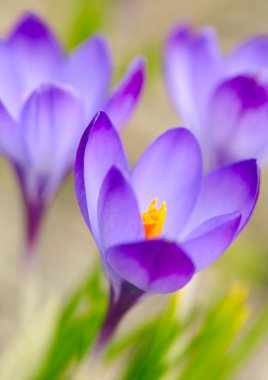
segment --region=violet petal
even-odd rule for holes
[[[180,289],[188,283],[194,274],[194,267],[190,259],[178,245],[162,240],[148,240],[146,241],[121,245],[109,248],[106,253],[106,259],[116,273],[124,279],[138,288],[147,292],[160,293],[168,293],[176,291]]]
[[[208,132],[213,143],[214,147],[214,155],[219,158],[216,160],[215,165],[222,164],[251,157],[261,156],[262,152],[267,152],[268,134],[268,95],[267,90],[252,77],[241,75],[225,81],[216,89],[211,100],[208,115]]]
[[[126,74],[114,90],[112,94],[109,98],[107,103],[105,107],[105,110],[109,116],[114,125],[117,129],[121,129],[125,124],[135,109],[138,101],[141,95],[145,79],[145,64],[144,59],[138,58],[133,61],[128,70]]]
[[[112,75],[112,65],[110,52],[105,38],[100,35],[94,35],[79,46],[74,51],[66,61],[58,75],[59,80],[64,83],[71,84],[77,90],[80,95],[84,105],[84,118],[85,126],[89,123],[95,114],[100,108],[103,103],[105,98],[107,95]]]
[[[201,224],[214,217],[235,212],[241,213],[241,219],[237,233],[243,228],[251,216],[257,200],[259,191],[259,171],[256,160],[252,159],[251,160],[243,161],[217,169],[204,177],[200,193],[196,205],[183,233],[183,238],[188,235]]]
[[[30,13],[26,13],[10,34],[7,40],[8,45],[13,55],[13,59],[16,64],[17,68],[24,91],[27,93],[45,81],[51,81],[63,60],[64,54],[58,42],[55,37],[45,24],[35,15]]]
[[[120,170],[113,166],[106,176],[103,182],[100,193],[98,205],[98,216],[100,235],[104,250],[113,245],[141,240],[145,238],[141,217],[136,198],[130,183],[126,177]]]
[[[190,25],[176,25],[171,31],[165,44],[164,51],[164,65],[165,77],[170,96],[178,112],[186,124],[196,131],[204,127],[202,123],[207,104],[215,85],[219,81],[223,74],[223,64],[217,40],[213,29],[207,27],[197,32]]]
[[[128,166],[127,159],[125,155],[120,137],[107,116],[104,112],[99,112],[92,121],[82,137],[77,153],[74,177],[75,175],[75,182],[76,194],[81,211],[98,244],[100,244],[99,237],[99,233],[97,217],[97,206],[99,194],[103,181],[107,173],[112,166],[116,166],[124,170],[128,171]]]
[[[182,242],[182,246],[194,263],[196,271],[200,271],[211,264],[220,257],[232,242],[236,235],[240,222],[242,216],[237,213],[233,213],[212,218],[202,224],[187,237],[187,240]]]
[[[157,197],[159,200],[159,207],[164,200],[166,203],[167,211],[163,234],[166,237],[170,239],[177,239],[180,231],[183,227],[191,212],[197,197],[201,181],[202,171],[202,160],[199,146],[193,135],[187,130],[183,128],[175,128],[167,131],[158,138],[147,148],[134,168],[132,174],[132,181],[138,200],[141,213],[145,212],[152,201]]]
[[[72,165],[74,161],[76,147],[82,132],[80,120],[81,114],[80,102],[74,94],[68,90],[54,85],[43,85],[33,92],[25,104],[21,116],[21,135],[28,157],[27,177],[28,187],[28,191],[40,193],[46,191],[52,194],[56,189],[60,182]]]
[[[248,39],[238,46],[230,55],[227,60],[227,69],[230,76],[241,74],[263,74],[266,79],[268,75],[267,69],[268,65],[268,35],[258,35]]]
[[[16,165],[25,164],[25,152],[21,141],[20,130],[18,125],[9,114],[1,102],[0,103],[0,152],[8,159]]]

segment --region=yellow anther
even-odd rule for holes
[[[147,212],[142,213],[142,219],[144,227],[145,235],[146,239],[151,239],[158,238],[161,234],[165,223],[167,210],[165,201],[164,203],[163,201],[160,210],[155,207],[159,199],[155,198],[151,203],[148,208]]]

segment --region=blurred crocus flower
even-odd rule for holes
[[[254,159],[239,162],[219,169],[203,176],[202,171],[202,158],[198,142],[191,132],[183,128],[170,129],[158,138],[147,148],[134,168],[130,170],[118,133],[105,113],[100,112],[85,131],[78,149],[75,167],[75,183],[77,199],[82,213],[99,249],[104,269],[111,283],[110,306],[100,337],[99,346],[105,345],[124,313],[142,297],[152,293],[169,293],[179,290],[189,282],[195,273],[205,268],[219,258],[238,235],[249,220],[257,199],[259,187],[259,171]]]
[[[263,160],[267,159],[268,147],[268,94],[267,90],[268,78],[268,36],[258,36],[246,41],[228,56],[223,56],[213,29],[208,26],[196,32],[190,25],[176,25],[171,31],[166,41],[164,49],[164,69],[167,86],[172,102],[183,121],[195,134],[202,145],[206,167],[210,168],[241,159],[255,157]]]
[[[6,39],[0,42],[0,151],[13,165],[19,178],[25,202],[28,222],[27,232],[28,254],[32,251],[43,212],[66,175],[73,167],[77,146],[84,130],[95,113],[100,109],[106,110],[118,129],[123,127],[134,109],[142,90],[144,79],[144,61],[140,58],[135,59],[125,76],[116,88],[111,93],[112,66],[110,53],[105,38],[97,34],[91,37],[75,49],[70,55],[66,55],[56,39],[46,25],[34,15],[26,14],[18,23]]]

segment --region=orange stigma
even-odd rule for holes
[[[155,198],[151,203],[148,208],[147,212],[142,213],[142,219],[145,233],[146,239],[152,239],[157,238],[161,235],[166,218],[166,214],[167,210],[165,201],[164,203],[163,201],[160,210],[155,207],[159,199]]]

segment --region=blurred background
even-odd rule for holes
[[[187,19],[197,26],[211,24],[216,28],[222,48],[227,53],[242,39],[252,34],[268,32],[268,3],[264,0],[198,0],[61,0],[55,1],[45,0],[0,0],[0,35],[4,37],[24,11],[29,10],[40,16],[49,24],[68,52],[95,31],[104,32],[109,42],[114,59],[116,83],[132,59],[138,55],[146,56],[148,79],[143,98],[122,136],[132,164],[136,161],[146,146],[166,129],[181,124],[166,95],[161,66],[163,41],[170,27],[176,20]],[[23,244],[23,209],[15,177],[7,162],[0,159],[0,234],[0,353],[10,367],[18,360],[21,349],[29,352],[29,361],[38,361],[35,343],[39,337],[45,347],[50,326],[62,300],[66,300],[99,259],[97,250],[78,208],[74,194],[72,175],[67,179],[47,213],[43,227],[37,264],[38,302],[43,308],[35,322],[29,321],[33,328],[32,333],[36,339],[31,338],[22,330],[20,318],[21,293],[26,285],[22,258]],[[268,198],[268,171],[263,169],[260,199],[254,215],[247,229],[226,254],[211,267],[197,276],[198,286],[194,283],[185,291],[184,302],[207,304],[239,284],[248,292],[245,302],[249,315],[254,317],[267,301],[268,289],[268,242],[267,238]],[[235,374],[233,378],[241,380],[254,379],[263,380],[268,379],[268,344],[263,337],[251,356]],[[130,311],[119,330],[124,331],[153,314],[165,304],[167,297],[155,296]],[[118,379],[116,367],[104,372],[107,379]],[[14,375],[5,375],[7,380],[24,380],[23,371]],[[103,277],[103,288],[108,289]],[[27,366],[26,360],[20,368]],[[17,344],[18,339],[22,347]]]

